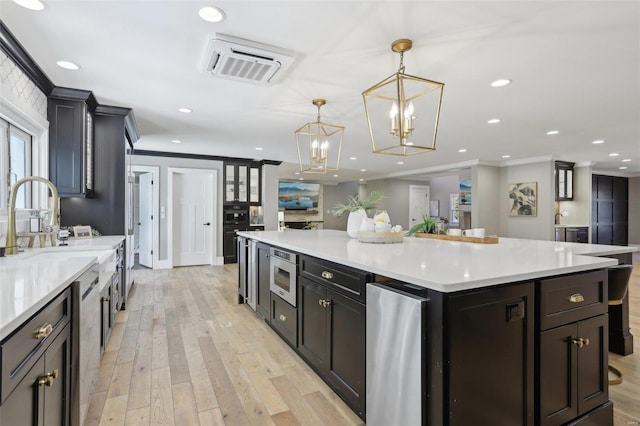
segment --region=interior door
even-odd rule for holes
[[[176,173],[173,182],[173,262],[174,266],[184,266],[208,264],[212,264],[213,223],[212,199],[213,193],[213,174],[193,172],[193,173],[186,172]]]
[[[153,202],[153,173],[144,173],[139,176],[139,224],[138,228],[139,256],[139,264],[149,268],[153,268],[153,258],[152,254],[153,240],[153,218],[152,214]]]
[[[409,203],[409,230],[415,225],[423,221],[423,214],[428,215],[429,210],[430,192],[429,186],[415,185],[410,185],[409,192],[410,190]]]

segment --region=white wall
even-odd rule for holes
[[[168,240],[169,230],[167,224],[168,207],[169,203],[168,196],[168,167],[175,167],[216,170],[218,177],[217,199],[215,205],[218,212],[222,211],[223,199],[223,164],[221,161],[190,159],[167,157],[133,155],[131,159],[131,165],[154,166],[159,167],[160,171],[159,193],[160,195],[160,218],[159,227],[160,231],[158,244],[159,248],[159,261],[166,261],[168,258]],[[222,248],[222,214],[218,214],[218,222],[216,226],[217,233],[216,238],[216,252],[220,257],[223,253]],[[163,217],[162,210],[164,206],[165,214]]]
[[[546,240],[554,240],[554,205],[555,201],[554,184],[554,161],[542,161],[536,163],[512,165],[501,168],[500,173],[499,198],[499,212],[500,230],[498,235],[506,237]],[[523,216],[509,216],[510,204],[508,196],[508,183],[537,182],[537,216],[533,217]]]
[[[640,176],[629,178],[628,213],[629,217],[628,222],[628,240],[630,245],[640,246]]]
[[[278,220],[277,216],[278,208],[278,166],[272,165],[264,165],[262,168],[262,201],[265,230],[278,230]]]
[[[366,189],[368,194],[374,191],[381,191],[386,195],[377,205],[377,209],[381,209],[386,210],[393,225],[401,225],[405,230],[409,230],[409,189],[410,185],[426,185],[427,183],[423,181],[415,181],[396,179],[381,179],[367,182]]]
[[[501,196],[506,196],[506,185],[504,192],[500,183],[500,175],[501,171],[499,167],[480,165],[472,166],[471,181],[472,179],[472,214],[471,219],[473,228],[485,228],[485,235],[500,235],[500,213],[495,210],[500,205]]]
[[[432,178],[426,183],[430,188],[430,201],[439,200],[439,216],[451,220],[450,209],[451,211],[450,198],[451,194],[455,193],[459,193],[459,181],[460,179],[458,175],[451,175],[453,176],[448,176]]]
[[[554,220],[556,212],[567,212],[568,216],[559,218],[560,224],[569,225],[591,226],[591,218],[592,208],[591,204],[592,190],[592,171],[590,166],[580,166],[574,168],[573,177],[573,184],[574,196],[573,201],[561,201],[557,202],[558,207],[554,213]],[[591,232],[589,232],[589,240],[591,240]]]
[[[333,229],[346,231],[348,214],[344,214],[339,217],[332,215],[331,211],[336,204],[342,203],[346,203],[348,196],[356,196],[358,193],[358,182],[352,181],[354,182],[346,182],[335,185],[323,185],[323,194],[325,210],[324,219],[324,229]]]

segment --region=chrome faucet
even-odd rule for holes
[[[17,244],[16,223],[15,210],[16,198],[19,187],[26,182],[38,181],[47,184],[52,193],[53,201],[53,213],[52,226],[59,225],[59,213],[58,192],[54,184],[50,181],[44,178],[36,176],[30,176],[17,181],[11,190],[9,201],[8,219],[6,245],[5,255],[17,254]]]

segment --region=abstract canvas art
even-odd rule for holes
[[[521,183],[509,184],[509,189],[508,193],[510,202],[509,205],[510,207],[509,216],[537,216],[537,182],[528,182],[526,183]]]

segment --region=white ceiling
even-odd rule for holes
[[[440,171],[480,162],[494,163],[515,162],[543,156],[577,162],[591,162],[596,170],[630,176],[640,176],[640,1],[466,1],[284,1],[102,1],[46,1],[44,12],[29,11],[8,0],[0,0],[0,17],[52,81],[59,86],[92,90],[99,103],[133,108],[141,136],[136,148],[284,161],[280,177],[292,178],[297,165],[294,130],[316,118],[316,107],[311,104],[312,98],[327,98],[327,105],[322,108],[322,120],[346,126],[339,177],[321,176],[325,182],[397,176],[416,171]],[[399,38],[412,38],[415,47],[405,55],[406,72],[445,83],[436,152],[402,158],[371,153],[361,92],[397,70],[399,57],[389,49],[392,41]],[[218,32],[296,51],[296,60],[275,85],[265,87],[218,79],[199,70],[207,42]],[[225,11],[227,20],[216,24],[200,20],[197,10],[208,3]],[[55,66],[61,58],[81,65],[79,71],[68,71]],[[512,85],[491,89],[489,83],[499,78],[513,79]],[[194,109],[189,115],[177,111],[180,106]],[[500,124],[486,124],[490,118],[501,118]],[[545,135],[548,130],[560,130],[556,136]],[[593,145],[595,139],[605,139],[605,144]]]

